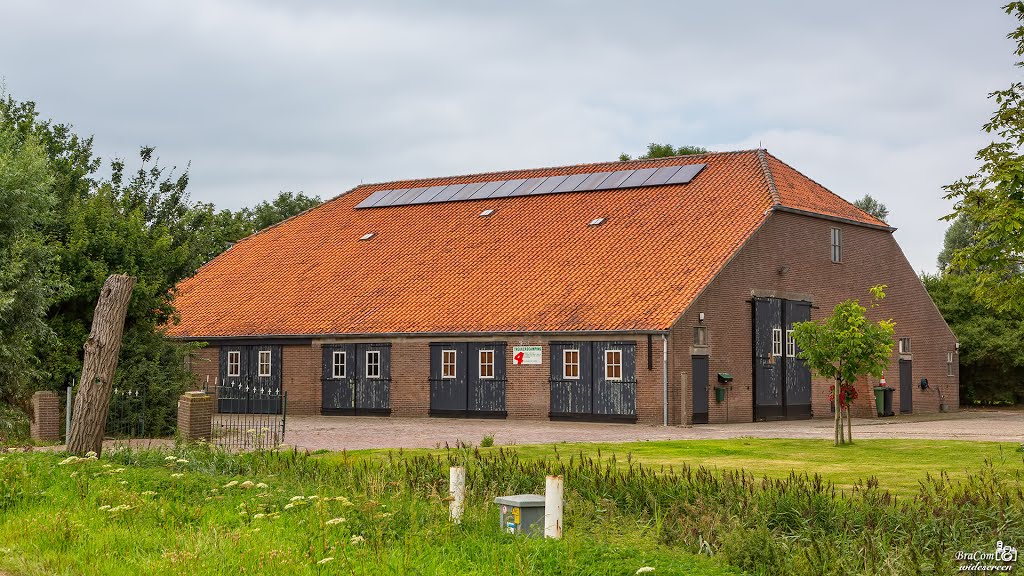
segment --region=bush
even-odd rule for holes
[[[30,434],[30,421],[28,416],[19,408],[12,406],[0,404],[0,445],[25,443],[29,440]]]

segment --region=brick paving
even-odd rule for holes
[[[667,427],[650,425],[520,420],[480,420],[476,419],[289,416],[287,420],[286,444],[306,449],[350,450],[380,448],[431,448],[455,445],[460,442],[477,445],[485,435],[493,435],[497,445],[573,442],[617,442],[700,439],[722,439],[742,437],[831,439],[832,420],[825,419],[785,422],[768,422]],[[915,415],[854,420],[854,438],[900,438],[1024,442],[1024,410],[968,410],[950,414]]]

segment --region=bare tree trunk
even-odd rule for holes
[[[120,351],[127,309],[136,280],[130,276],[117,274],[109,276],[103,285],[95,310],[90,334],[84,346],[84,360],[79,389],[75,398],[71,429],[68,438],[68,452],[83,455],[90,451],[100,455],[110,401],[113,381]]]

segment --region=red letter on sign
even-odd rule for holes
[[[514,357],[516,364],[520,365],[523,363],[524,357],[524,353],[522,352],[518,352]]]

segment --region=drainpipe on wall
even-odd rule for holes
[[[668,427],[668,389],[667,366],[667,335],[663,334],[663,425]]]

